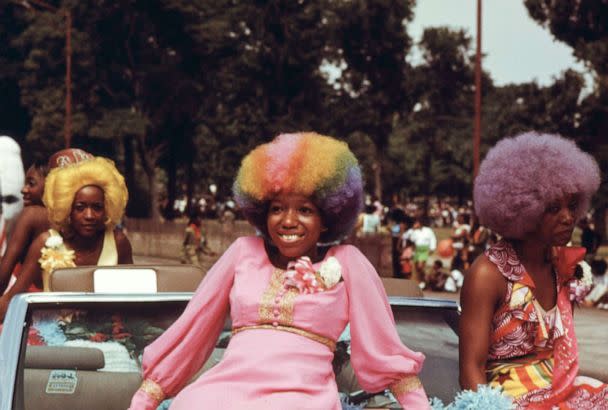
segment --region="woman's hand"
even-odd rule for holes
[[[496,266],[482,254],[473,264],[470,270],[466,275],[461,293],[461,304],[462,312],[459,323],[459,350],[460,384],[462,388],[476,390],[478,385],[488,383],[485,372],[490,342],[490,336],[493,316],[497,308],[506,295],[506,279],[501,275]]]

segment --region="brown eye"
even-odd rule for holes
[[[275,214],[281,212],[282,209],[280,205],[271,205],[269,208],[269,212]]]
[[[560,208],[558,204],[551,204],[546,208],[546,212],[551,214],[555,214],[559,212]]]
[[[302,207],[301,206],[299,212],[305,215],[309,215],[315,212],[314,211],[312,208],[305,206]]]

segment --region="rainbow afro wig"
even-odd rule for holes
[[[521,239],[537,227],[541,217],[550,203],[568,194],[576,194],[579,198],[576,214],[577,219],[584,215],[589,207],[592,195],[597,191],[600,183],[600,174],[598,165],[592,156],[580,150],[574,142],[557,135],[528,132],[515,137],[502,139],[490,150],[481,165],[474,184],[474,197],[475,211],[482,225],[509,239]]]
[[[323,222],[327,230],[321,234],[321,241],[327,243],[342,239],[353,227],[363,204],[363,187],[361,173],[357,160],[345,142],[311,132],[303,132],[291,134],[281,134],[272,141],[257,147],[246,156],[243,160],[233,187],[236,202],[247,219],[263,234],[267,237],[266,219],[269,201],[278,193],[295,193],[310,196],[321,212]]]

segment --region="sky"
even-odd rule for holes
[[[542,27],[530,18],[522,0],[482,0],[482,50],[485,56],[482,63],[484,70],[489,72],[496,85],[501,86],[506,84],[527,82],[535,80],[541,85],[545,86],[553,83],[553,79],[566,69],[573,68],[581,72],[586,72],[584,66],[576,61],[572,54],[572,49],[563,43],[554,40],[548,29]],[[471,37],[473,47],[475,47],[477,0],[418,0],[413,21],[408,26],[408,31],[415,41],[419,40],[425,27],[434,26],[449,26],[453,28],[465,28]]]

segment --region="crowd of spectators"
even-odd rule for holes
[[[498,239],[497,235],[478,223],[475,217],[471,200],[461,203],[455,199],[431,198],[426,205],[424,198],[415,198],[402,202],[397,195],[393,196],[390,206],[382,203],[378,198],[367,195],[364,208],[358,219],[355,229],[355,238],[370,238],[377,235],[390,235],[393,277],[415,279],[421,288],[437,291],[456,292],[460,289],[467,270],[475,259]],[[581,220],[579,225],[581,246],[585,247],[587,251],[586,261],[591,267],[594,277],[594,289],[590,294],[585,303],[590,306],[608,309],[608,275],[606,271],[606,260],[597,255],[602,239],[594,227],[590,216]],[[228,230],[236,219],[242,218],[231,197],[221,199],[215,195],[205,195],[188,202],[185,196],[179,198],[173,203],[174,215],[191,219],[195,215],[202,221],[206,219],[219,219]],[[428,206],[428,211],[425,216],[424,208]],[[436,235],[441,231],[440,240]],[[445,237],[448,229],[449,236]]]
[[[368,196],[356,230],[356,237],[363,237],[373,235],[390,235],[392,246],[392,268],[394,277],[412,279],[416,280],[420,287],[438,291],[457,292],[462,285],[466,272],[474,260],[478,256],[499,239],[497,235],[478,223],[475,217],[471,200],[459,205],[456,200],[431,199],[428,204],[428,213],[424,216],[425,203],[421,197],[402,202],[395,195],[390,206],[383,205],[377,198]],[[594,276],[593,289],[586,301],[585,305],[608,309],[608,276],[605,257],[597,254],[603,238],[595,228],[590,215],[580,221],[578,228],[580,232],[580,245],[586,248],[586,259]],[[437,232],[441,232],[441,239],[437,238]],[[448,229],[450,237],[445,237]]]

